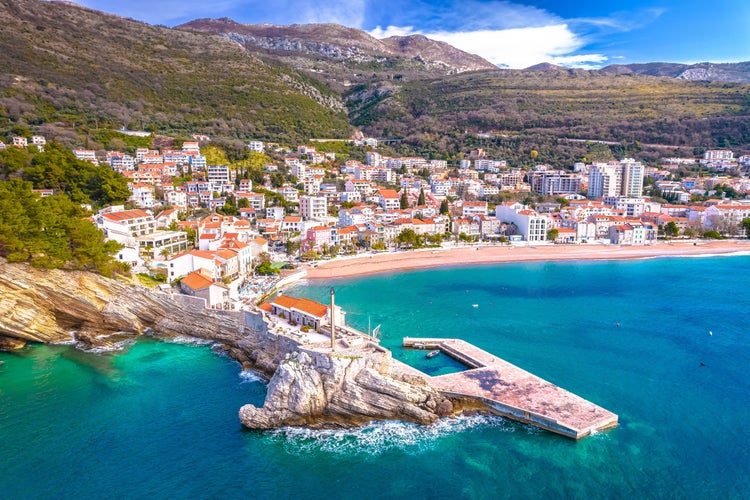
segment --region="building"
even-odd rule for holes
[[[647,202],[645,198],[639,197],[617,196],[619,197],[611,197],[605,198],[605,204],[610,205],[617,211],[621,211],[627,217],[638,217],[646,211]]]
[[[610,162],[606,164],[594,164],[589,170],[589,175],[588,196],[594,198],[601,198],[622,196],[633,197],[638,197],[642,195],[644,174],[645,172],[643,165],[635,160],[626,158],[620,162]]]
[[[625,159],[621,162],[622,174],[623,175],[621,196],[632,197],[638,197],[642,195],[643,189],[644,174],[645,172],[644,167],[641,163],[631,159]]]
[[[303,326],[308,326],[318,331],[321,326],[325,326],[330,324],[330,320],[329,307],[321,303],[304,298],[296,298],[284,295],[280,295],[271,302],[271,313],[287,320],[291,323]],[[337,326],[345,326],[345,313],[341,310],[339,306],[334,306],[334,321]]]
[[[476,215],[482,215],[486,216],[488,213],[488,203],[485,201],[464,201],[462,207],[462,217],[470,217]]]
[[[182,145],[182,151],[192,153],[198,153],[200,152],[199,143],[200,142],[194,141],[185,141]]]
[[[101,213],[97,218],[97,227],[103,230],[107,238],[118,242],[133,250],[141,257],[155,260],[171,254],[175,254],[187,249],[189,245],[186,233],[181,231],[156,231],[156,221],[150,213],[143,210],[127,210],[107,213]]]
[[[249,150],[259,153],[263,153],[264,151],[264,143],[261,141],[250,141],[247,146]]]
[[[77,149],[73,151],[75,157],[80,160],[87,161],[92,162],[90,163],[98,164],[98,159],[97,161],[95,150],[87,150]]]
[[[183,293],[204,299],[208,308],[222,309],[226,307],[229,301],[229,288],[221,282],[217,282],[208,277],[200,271],[194,271],[183,278],[180,283],[180,287]]]
[[[211,185],[211,189],[216,192],[221,192],[225,190],[224,186],[231,183],[231,179],[229,167],[226,165],[212,165],[208,167],[208,180]]]
[[[305,220],[318,219],[322,219],[328,215],[327,198],[323,196],[301,196],[299,199],[299,207],[300,213]]]
[[[378,192],[379,203],[382,208],[387,211],[398,210],[400,209],[400,201],[398,192],[394,190],[383,189]]]
[[[517,234],[521,235],[524,240],[532,242],[545,241],[548,228],[548,218],[537,213],[518,203],[509,203],[496,206],[496,216],[500,221],[514,224],[517,229]]]
[[[725,160],[733,160],[733,152],[729,150],[708,150],[704,152],[703,159],[708,161]]]
[[[333,236],[336,232],[335,228],[331,228],[324,226],[315,226],[308,229],[306,235],[306,246],[308,249],[319,250],[335,245]]]
[[[156,229],[156,222],[151,214],[143,210],[126,210],[116,212],[102,213],[97,219],[97,227],[104,231],[106,237],[124,244],[130,239],[153,233]]]
[[[198,171],[203,170],[207,168],[207,161],[204,155],[197,154],[190,156],[189,164],[191,169],[195,172]]]
[[[551,170],[547,171],[542,171],[534,172],[529,174],[529,181],[532,191],[545,195],[552,196],[566,194],[574,194],[579,192],[581,187],[581,179],[579,175],[574,173],[556,170]]]

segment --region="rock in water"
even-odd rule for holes
[[[319,352],[297,351],[280,363],[269,384],[265,403],[261,409],[248,404],[241,408],[239,413],[241,422],[248,428],[259,429],[305,425],[314,427],[330,425],[353,426],[376,420],[402,420],[426,424],[435,422],[438,416],[452,414],[452,403],[423,381],[416,384],[401,381],[387,373],[392,367],[390,353],[381,353],[364,356],[351,356]],[[379,369],[387,371],[382,374]]]

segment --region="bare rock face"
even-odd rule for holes
[[[435,422],[439,416],[451,414],[453,409],[451,402],[437,393],[432,387],[424,383],[412,384],[396,379],[388,372],[390,356],[384,354],[379,358],[370,356],[362,357],[313,352],[299,351],[292,354],[281,363],[270,381],[265,403],[261,409],[247,404],[240,409],[240,420],[247,428],[260,429],[305,425],[314,427],[335,425],[346,426],[358,425],[374,420],[402,420],[426,424]]]
[[[215,341],[226,354],[271,378],[263,408],[246,405],[239,412],[242,423],[249,428],[264,429],[282,426],[349,427],[375,420],[401,420],[427,424],[454,413],[453,402],[440,394],[420,376],[402,372],[388,350],[369,345],[333,353],[309,348],[288,337],[270,332],[260,314],[216,311],[189,307],[169,296],[88,273],[35,269],[25,265],[8,264],[0,258],[0,348],[9,350],[23,347],[26,342],[52,343],[70,339],[73,331],[78,342],[88,347],[109,346],[126,337],[148,333],[166,337],[186,335]]]
[[[22,347],[25,342],[52,343],[70,340],[74,331],[79,340],[90,346],[107,346],[113,341],[112,335],[116,333],[141,334],[153,330],[166,336],[187,335],[225,342],[236,341],[240,330],[238,318],[212,311],[191,309],[174,302],[168,296],[85,272],[36,269],[26,265],[9,264],[0,258],[0,340],[0,348]]]

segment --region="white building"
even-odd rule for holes
[[[529,174],[529,181],[532,191],[545,195],[552,196],[566,194],[574,194],[580,192],[581,179],[579,174],[556,170],[548,170],[535,172]]]
[[[327,216],[327,198],[322,196],[301,196],[299,199],[299,205],[300,213],[305,220],[320,219]]]
[[[720,160],[729,160],[733,159],[733,152],[729,150],[708,150],[704,152],[703,159],[711,161]]]
[[[90,162],[98,165],[98,161],[94,150],[88,150],[78,149],[73,151],[74,154],[77,159]]]
[[[638,217],[646,211],[646,199],[642,197],[637,197],[620,196],[616,197],[608,197],[604,199],[605,204],[613,206],[614,209],[618,211],[622,211],[626,217]]]
[[[231,183],[231,177],[229,167],[226,165],[212,165],[208,167],[208,181],[210,182],[212,191],[222,192],[224,186]]]
[[[512,223],[517,227],[518,232],[524,240],[532,242],[545,241],[549,223],[548,218],[538,214],[534,211],[527,208],[519,203],[510,203],[496,206],[496,216],[501,222]]]
[[[203,155],[198,154],[190,157],[189,165],[193,171],[203,170],[207,168],[207,164],[206,157]]]
[[[250,141],[247,146],[249,150],[259,153],[263,153],[264,151],[264,143],[261,141]]]
[[[378,197],[380,206],[386,211],[399,210],[400,208],[400,200],[398,192],[394,190],[383,189],[378,192]]]
[[[132,202],[137,206],[141,208],[150,208],[155,205],[154,192],[155,188],[153,185],[145,183],[129,183],[128,186],[132,193],[129,199]]]
[[[610,162],[606,164],[593,164],[589,170],[589,180],[588,193],[589,197],[598,198],[615,197],[619,196],[636,197],[641,196],[643,190],[644,168],[642,164],[632,159],[625,159],[620,162]]]
[[[470,217],[476,215],[482,215],[486,216],[488,213],[488,203],[485,201],[464,201],[462,207],[462,217]]]
[[[182,145],[182,151],[187,152],[196,153],[200,153],[199,142],[195,141],[185,141]]]

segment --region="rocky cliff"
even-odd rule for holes
[[[289,425],[321,427],[332,426],[352,426],[375,420],[401,420],[428,424],[442,416],[454,413],[453,402],[441,395],[423,379],[403,372],[387,350],[367,342],[355,347],[344,347],[333,353],[325,346],[306,344],[271,329],[267,320],[259,313],[225,312],[194,308],[169,296],[88,273],[35,269],[25,265],[8,264],[0,258],[0,349],[20,348],[27,342],[59,342],[74,339],[84,346],[107,346],[124,336],[147,334],[165,337],[186,335],[214,341],[218,347],[245,366],[255,369],[270,379],[266,400],[262,409],[247,405],[240,410],[240,419],[246,427],[263,429]]]
[[[383,350],[358,354],[333,354],[302,350],[291,353],[282,360],[269,384],[266,402],[262,408],[246,405],[240,409],[240,421],[249,428],[267,429],[284,425],[303,425],[315,427],[322,424],[348,426],[384,419],[403,420],[427,424],[435,422],[438,417],[453,414],[453,403],[441,395],[421,378],[409,376],[399,372],[390,356],[390,352]]]

